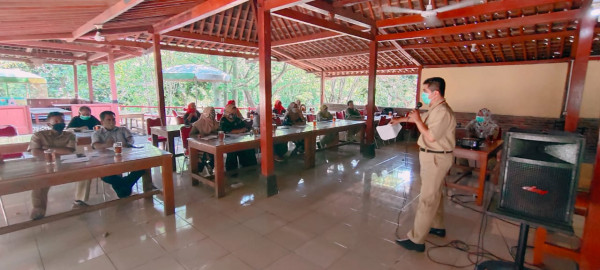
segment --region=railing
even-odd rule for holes
[[[139,112],[143,113],[148,116],[154,117],[158,117],[158,106],[131,105],[119,105],[120,111],[121,113],[125,111],[128,112]],[[165,106],[167,111],[166,115],[169,119],[176,116],[172,114],[171,110],[175,110],[179,116],[185,114],[183,111],[184,108],[179,106]],[[238,107],[239,110],[243,112],[247,112],[251,110],[256,110],[256,108],[250,107]],[[214,107],[217,112],[223,113],[225,107]]]

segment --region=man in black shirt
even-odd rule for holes
[[[102,124],[100,122],[95,116],[91,115],[91,109],[87,106],[81,106],[79,109],[79,116],[73,117],[70,122],[67,128],[80,128],[84,129],[93,130],[94,126]]]

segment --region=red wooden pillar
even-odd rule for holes
[[[375,93],[377,65],[378,45],[378,41],[372,40],[369,45],[369,56],[368,79],[368,88],[367,107],[366,105],[367,112],[366,131],[365,142],[361,146],[361,151],[365,157],[369,157],[371,158],[375,156],[374,131],[374,119]],[[372,31],[374,36],[378,33],[375,27],[372,27]]]
[[[260,101],[260,125],[261,173],[262,178],[266,180],[267,184],[267,192],[269,196],[278,193],[274,170],[273,135],[271,101],[272,92],[271,71],[271,20],[270,11],[265,9],[265,0],[258,0],[256,4],[258,40],[259,58],[259,79]]]
[[[422,66],[419,66],[418,71],[417,77],[417,81],[415,103],[415,108],[418,103],[420,99],[420,92],[422,73]]]
[[[111,93],[112,103],[117,104],[118,104],[117,89],[115,74],[114,65],[114,55],[112,51],[112,50],[108,52],[108,61],[109,73],[110,83]]]
[[[74,83],[74,95],[75,99],[78,99],[79,97],[78,81],[78,77],[77,66],[75,63],[73,66],[74,80],[73,85]]]
[[[159,34],[153,34],[153,48],[155,64],[156,80],[157,93],[158,103],[158,110],[159,116],[163,124],[166,125],[166,114],[164,90],[164,86],[162,68],[162,60],[161,55],[160,42],[161,38]]]
[[[323,105],[325,100],[324,98],[325,80],[325,72],[323,71],[321,71],[320,78],[321,79],[320,83],[320,105]]]
[[[93,82],[92,75],[91,64],[90,62],[86,62],[87,74],[88,87],[89,95],[89,99],[90,103],[93,103],[94,98],[93,89]]]
[[[592,42],[594,37],[594,30],[597,20],[595,17],[591,16],[591,0],[585,0],[581,9],[585,12],[579,22],[576,36],[571,55],[574,59],[572,67],[571,79],[569,83],[569,88],[566,111],[567,111],[565,126],[565,131],[575,131],[577,128],[579,117],[580,109],[589,59],[591,51]]]

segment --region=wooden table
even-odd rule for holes
[[[167,138],[167,149],[172,155],[172,168],[174,172],[176,169],[176,157],[183,155],[181,154],[175,154],[175,145],[174,140],[176,137],[180,137],[180,128],[185,125],[170,125],[166,126],[155,126],[150,128],[151,133],[152,137],[152,142],[155,147],[158,147],[158,140],[159,136]]]
[[[228,134],[223,142],[220,142],[216,139],[207,140],[192,138],[188,139],[190,162],[189,171],[194,182],[200,181],[216,189],[214,195],[218,198],[225,196],[225,181],[224,154],[234,152],[256,148],[260,147],[260,136],[255,136],[246,132],[246,134]],[[315,165],[316,137],[328,133],[346,131],[350,129],[359,127],[364,130],[365,125],[363,121],[339,120],[335,122],[318,122],[316,127],[313,127],[312,122],[302,126],[283,126],[277,127],[273,139],[274,143],[283,143],[283,142],[304,140],[305,149],[304,158],[304,168],[313,168]],[[198,158],[199,152],[206,152],[214,155],[215,162],[215,166],[214,170],[215,176],[213,181],[200,176],[198,169]]]
[[[463,158],[471,160],[476,160],[480,165],[480,169],[478,183],[478,187],[472,187],[458,184],[462,177],[450,182],[446,182],[446,186],[459,189],[460,189],[477,194],[476,204],[480,206],[483,202],[483,198],[485,189],[485,181],[489,157],[493,155],[499,151],[503,144],[503,140],[497,140],[484,147],[477,150],[468,149],[460,147],[456,147],[453,152],[453,155],[458,158]],[[500,166],[500,164],[496,164],[496,166]]]
[[[149,145],[144,147],[139,149],[125,148],[121,156],[115,156],[113,151],[106,150],[96,151],[100,156],[90,158],[88,162],[72,163],[67,164],[59,162],[53,165],[46,165],[46,161],[35,158],[22,159],[6,161],[4,164],[0,164],[0,196],[46,187],[81,181],[97,177],[101,177],[139,170],[146,170],[146,174],[143,178],[144,193],[117,200],[81,208],[35,220],[6,226],[0,228],[0,234],[7,233],[87,212],[134,200],[145,197],[149,197],[162,192],[152,189],[150,168],[162,166],[163,197],[166,216],[174,213],[174,197],[172,171],[171,154]]]
[[[27,151],[27,147],[29,146],[31,140],[32,134],[28,134],[24,135],[20,135],[8,137],[0,137],[0,154],[3,153],[9,154],[10,153],[18,153]],[[76,132],[77,145],[91,145],[91,137],[94,132]]]
[[[140,120],[142,124],[142,133],[145,134],[146,132],[145,123],[144,119],[145,115],[144,113],[132,113],[124,112],[119,114],[121,121],[124,121],[127,128],[131,130],[132,130],[132,126],[133,120]],[[136,128],[139,128],[137,127],[137,122],[136,124]]]

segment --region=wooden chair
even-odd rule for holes
[[[172,109],[171,112],[173,116],[174,117],[178,117],[179,116],[176,110],[174,109]]]
[[[152,141],[151,128],[151,127],[158,126],[163,126],[160,118],[147,118],[146,121],[146,129],[148,136],[149,134],[148,141]],[[163,144],[163,148],[165,148],[165,144],[168,138],[161,136],[158,137],[158,142]]]
[[[183,169],[189,159],[189,157],[188,138],[190,137],[190,133],[192,128],[191,126],[182,126],[180,129],[180,135],[182,142],[183,147],[184,149],[183,154],[184,152],[184,160],[181,164],[180,171],[181,174],[183,174]]]
[[[14,126],[10,125],[6,125],[4,126],[0,126],[0,137],[10,137],[19,135],[17,130]],[[9,159],[20,158],[24,157],[22,153],[6,153],[1,155],[3,159]]]
[[[335,113],[337,119],[345,119],[344,114],[344,112],[343,111],[339,111]]]
[[[307,122],[311,122],[316,121],[316,115],[310,114],[309,114],[305,117],[307,118]]]
[[[223,115],[223,113],[216,113],[216,120],[219,121],[220,121]]]
[[[181,116],[176,116],[176,124],[179,125],[184,124],[185,122],[183,117]]]

